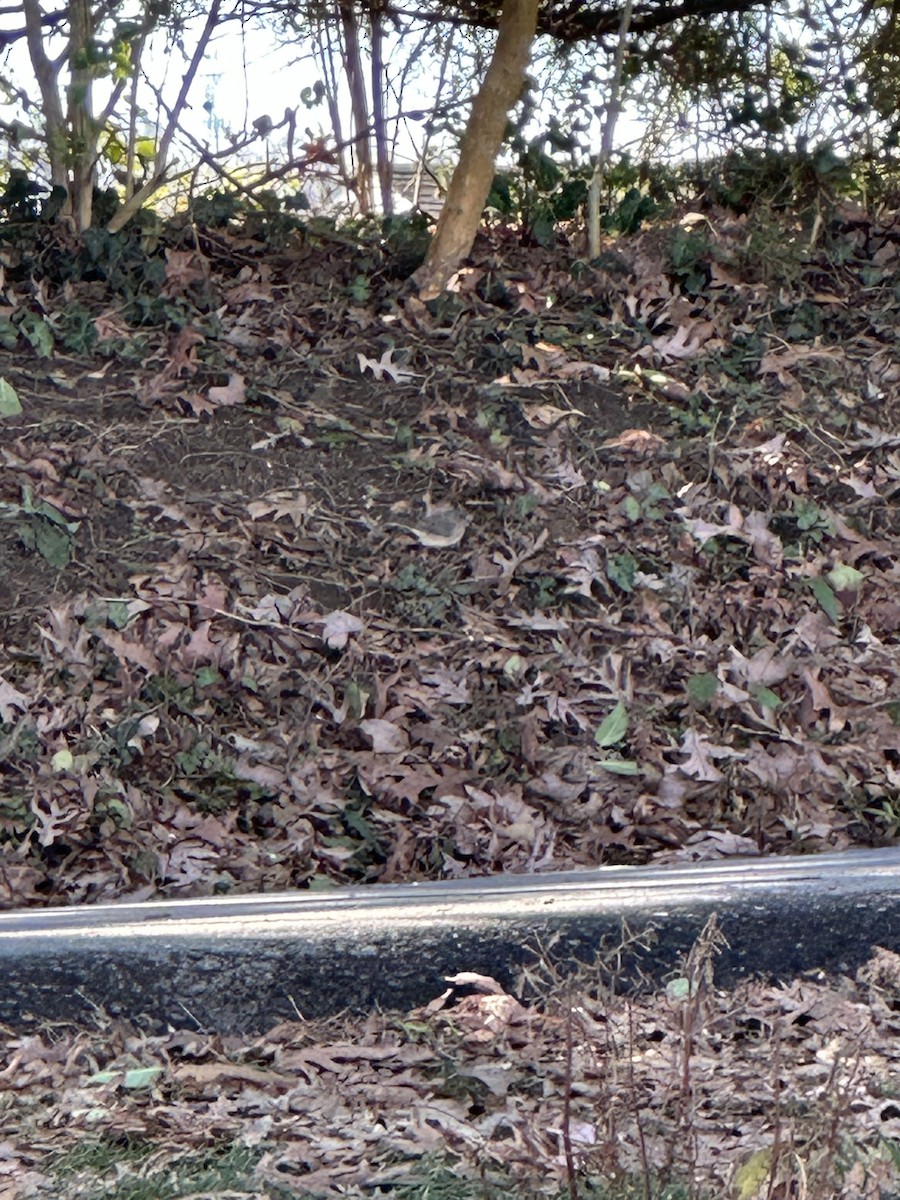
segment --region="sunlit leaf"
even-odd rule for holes
[[[669,1001],[676,1002],[681,1002],[690,998],[696,994],[696,984],[692,985],[691,980],[685,977],[679,977],[669,981],[666,985],[666,996]]]
[[[104,1084],[116,1081],[121,1082],[122,1086],[129,1089],[139,1089],[149,1087],[159,1076],[164,1069],[160,1066],[128,1069],[124,1071],[108,1070],[99,1071],[89,1077],[86,1082],[90,1084]]]
[[[640,770],[636,762],[629,760],[606,759],[600,762],[599,766],[609,773],[625,776],[635,776],[639,774]]]
[[[68,772],[72,769],[74,762],[74,757],[69,749],[62,749],[53,754],[51,761],[51,769],[56,773]]]
[[[619,701],[603,721],[595,733],[595,743],[602,748],[608,748],[616,745],[622,741],[628,729],[629,718],[627,710],[623,702]]]
[[[526,663],[522,656],[515,652],[508,658],[503,667],[504,674],[509,678],[514,679],[519,677],[525,668]]]
[[[12,416],[19,415],[22,411],[22,407],[16,391],[10,383],[4,378],[0,378],[0,416]]]
[[[860,586],[864,577],[860,571],[843,563],[838,563],[825,577],[836,591],[856,591]]]
[[[758,1195],[765,1194],[765,1188],[770,1174],[772,1162],[772,1152],[769,1148],[754,1152],[735,1172],[734,1181],[737,1200],[751,1200]]]

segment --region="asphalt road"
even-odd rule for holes
[[[463,971],[483,972],[512,988],[524,967],[548,956],[563,975],[591,962],[604,973],[616,969],[619,988],[661,981],[678,973],[678,965],[713,912],[728,943],[716,959],[715,982],[724,987],[749,974],[788,980],[803,972],[848,973],[861,964],[876,944],[900,953],[900,847],[816,856],[735,859],[672,867],[611,867],[591,871],[265,895],[24,910],[0,914],[0,1021],[21,1029],[43,1020],[84,1021],[99,1009],[154,1030],[168,1025],[246,1033],[261,1032],[283,1019],[326,1015],[340,1010],[407,1009],[430,1000],[446,988],[445,977]],[[632,947],[619,955],[624,932]]]

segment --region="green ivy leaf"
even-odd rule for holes
[[[824,577],[818,576],[809,581],[809,585],[818,602],[825,613],[835,625],[839,622],[842,610],[842,606],[835,595],[833,590]]]
[[[610,556],[607,562],[606,574],[608,579],[622,590],[629,593],[633,590],[635,577],[637,569],[637,562],[630,553],[626,552],[622,554]]]
[[[709,671],[691,676],[687,683],[687,692],[691,701],[700,707],[705,707],[710,703],[716,694],[719,684],[717,676]]]
[[[864,577],[862,573],[856,569],[839,562],[825,577],[836,591],[857,591],[861,585]]]
[[[595,734],[595,741],[598,747],[607,748],[614,746],[621,742],[624,738],[628,728],[629,719],[627,710],[623,702],[619,701],[603,721]]]
[[[4,316],[0,318],[0,346],[7,350],[14,350],[18,342],[18,329],[9,318]]]
[[[108,603],[106,616],[108,621],[115,629],[122,630],[127,626],[132,618],[132,615],[128,603],[120,600],[115,600]]]
[[[68,523],[59,524],[41,514],[32,514],[28,519],[20,523],[18,527],[19,536],[26,547],[38,553],[51,565],[58,569],[65,568],[72,559],[74,540]]]
[[[22,411],[21,403],[15,390],[11,384],[4,378],[0,378],[0,417],[20,415]]]
[[[54,338],[52,330],[48,323],[42,318],[31,312],[25,312],[19,324],[19,330],[40,357],[47,358],[52,356],[54,349]]]
[[[626,516],[632,521],[637,521],[641,515],[641,506],[637,499],[632,495],[628,495],[623,502],[623,508]]]
[[[625,776],[635,776],[640,773],[638,765],[635,761],[629,760],[605,759],[598,764],[602,769],[610,773]]]

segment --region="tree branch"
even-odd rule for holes
[[[551,37],[564,44],[592,40],[617,33],[621,21],[622,9],[620,5],[606,7],[586,5],[577,0],[563,6],[543,7],[539,15],[538,34]],[[756,8],[762,10],[774,6],[777,0],[680,0],[674,3],[644,4],[634,7],[630,24],[633,35],[645,34],[682,19],[743,12]],[[430,10],[393,5],[386,8],[386,14],[402,20],[463,27],[493,29],[497,28],[497,10],[486,4],[464,12],[436,7]]]

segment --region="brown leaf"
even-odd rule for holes
[[[246,388],[243,375],[235,373],[230,373],[227,386],[211,386],[208,390],[208,396],[211,403],[219,407],[230,407],[246,403]]]
[[[359,728],[369,741],[375,754],[401,754],[409,748],[409,740],[407,732],[391,721],[375,718],[359,721]]]

